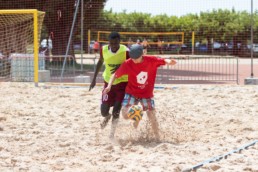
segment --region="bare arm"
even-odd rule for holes
[[[115,74],[112,74],[112,75],[107,86],[103,91],[103,95],[108,93],[110,90],[115,79]]]
[[[96,78],[103,64],[104,60],[102,54],[100,54],[100,57],[97,63],[96,68],[94,72],[94,74],[91,84],[90,83],[89,91],[95,87],[96,83]]]

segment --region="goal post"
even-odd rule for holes
[[[144,39],[148,40],[148,44],[153,45],[158,44],[158,39],[160,39],[161,40],[163,44],[177,44],[181,45],[184,44],[184,32],[119,32],[121,36],[121,43],[123,44],[127,44],[131,43],[128,41],[131,40],[134,42],[136,42],[138,38],[139,39],[142,41]],[[98,42],[103,43],[108,43],[108,39],[107,41],[108,35],[112,32],[108,31],[97,31],[97,38]]]
[[[15,81],[34,81],[35,85],[38,86],[39,79],[38,75],[39,65],[39,44],[42,26],[43,21],[44,19],[45,13],[34,9],[28,9],[20,10],[17,9],[13,10],[0,10],[0,41],[1,39],[0,48],[0,52],[2,55],[2,63],[4,59],[9,63],[10,67],[10,71],[0,71],[11,80],[15,79]],[[19,61],[13,62],[16,58]],[[18,64],[19,62],[19,66],[15,66],[14,64]],[[29,64],[31,66],[25,66]],[[25,71],[20,71],[24,69]]]

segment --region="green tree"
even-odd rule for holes
[[[31,0],[22,0],[16,1],[18,0],[0,0],[0,9],[37,9],[46,12],[44,23],[44,29],[43,36],[49,36],[51,32],[53,36],[53,54],[60,55],[65,54],[67,46],[75,9],[76,0],[50,0],[52,1],[46,0],[37,0],[39,1]],[[84,14],[83,14],[85,18],[84,22],[86,23],[84,27],[85,31],[97,25],[96,20],[99,17],[100,13],[104,7],[105,0],[84,0]],[[79,18],[81,15],[81,11],[79,10],[75,26],[74,35],[79,32],[80,26],[80,22]],[[73,55],[73,47],[74,46],[70,46],[69,54]],[[73,37],[72,44],[73,45],[73,41],[76,37]],[[87,43],[86,39],[84,43]]]

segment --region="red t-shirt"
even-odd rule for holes
[[[151,98],[153,97],[153,93],[156,76],[157,70],[158,67],[166,64],[165,60],[161,58],[158,58],[154,56],[143,56],[143,61],[140,63],[135,63],[130,59],[126,60],[119,68],[116,72],[115,74],[116,78],[118,78],[125,74],[128,75],[128,83],[126,89],[126,93],[133,95],[134,97],[141,98]]]
[[[99,48],[99,44],[96,40],[96,42],[94,42],[93,47],[93,49],[98,50]]]

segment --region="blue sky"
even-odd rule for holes
[[[105,7],[105,10],[109,10],[112,8],[113,12],[122,12],[124,9],[127,12],[134,12],[134,11],[138,12],[149,13],[153,15],[163,14],[180,16],[185,15],[189,13],[195,13],[199,14],[200,11],[212,11],[212,9],[227,9],[231,10],[233,7],[237,11],[241,11],[245,10],[249,12],[251,11],[251,0],[108,0]],[[258,0],[253,0],[253,7],[254,13],[258,6]]]

